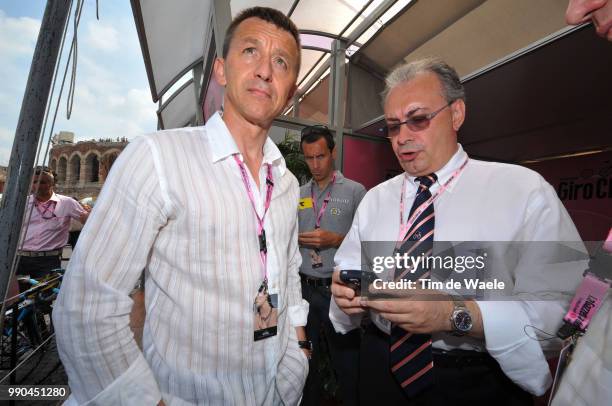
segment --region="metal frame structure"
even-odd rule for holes
[[[141,45],[144,63],[151,92],[153,102],[158,102],[165,94],[169,90],[187,73],[203,63],[203,57],[197,59],[186,66],[179,71],[162,89],[158,90],[154,78],[153,66],[146,35],[140,0],[130,0],[131,5],[137,32]]]
[[[198,87],[195,83],[194,79],[190,79],[186,82],[164,102],[160,104],[159,108],[156,113],[158,118],[158,129],[165,129],[162,113],[168,107],[172,101],[176,98],[188,87],[193,85],[196,92]],[[187,122],[183,123],[183,125],[187,125],[194,121],[192,116]],[[199,109],[195,108],[195,117],[197,120],[198,114],[197,113]],[[201,110],[200,115],[201,117]]]
[[[346,105],[346,49],[356,42],[376,21],[395,4],[397,0],[385,0],[376,7],[361,24],[357,26],[349,36],[342,36],[368,8],[374,1],[368,0],[338,34],[315,30],[300,29],[300,34],[323,36],[333,39],[331,50],[315,46],[305,45],[303,49],[325,52],[304,76],[304,78],[311,76],[307,82],[303,82],[293,101],[293,117],[285,115],[275,120],[275,124],[285,128],[298,129],[307,125],[320,124],[298,119],[300,97],[309,89],[323,80],[322,75],[330,68],[330,81],[328,104],[330,113],[328,125],[334,132],[338,146],[336,167],[342,168],[342,141],[344,134],[354,136],[353,131],[344,128]],[[196,125],[203,124],[202,106],[212,72],[215,56],[222,54],[225,31],[231,22],[230,2],[225,0],[213,0],[210,18],[212,29],[204,39],[205,43],[203,55],[177,73],[163,89],[158,90],[155,85],[152,62],[146,37],[140,0],[130,0],[135,20],[153,100],[157,102],[185,75],[192,71],[194,88],[194,100],[196,104],[196,116],[194,121]],[[160,113],[175,98],[172,96],[159,105],[158,116],[161,127],[165,127]],[[294,0],[287,15],[291,17],[299,4],[299,0]],[[175,90],[175,95],[184,90],[185,85]],[[321,60],[326,57],[328,53],[330,58],[321,65]],[[375,139],[366,135],[361,138]],[[320,65],[313,76],[313,70]]]
[[[348,23],[336,33],[300,28],[299,34],[321,36],[332,39],[331,49],[327,49],[327,41],[323,47],[306,41],[302,49],[323,52],[321,56],[311,58],[309,63],[314,63],[307,71],[303,72],[298,86],[298,90],[283,115],[274,121],[274,125],[289,129],[301,129],[304,125],[321,124],[298,117],[305,111],[303,101],[312,91],[317,90],[316,98],[320,103],[322,90],[327,93],[327,125],[334,132],[338,147],[337,156],[337,167],[343,169],[343,136],[354,136],[362,130],[382,121],[382,116],[377,116],[380,110],[367,108],[366,113],[376,113],[369,115],[353,111],[353,99],[359,95],[351,93],[348,81],[351,77],[351,67],[355,66],[366,72],[377,83],[381,82],[388,66],[369,59],[367,49],[381,34],[387,27],[398,21],[408,10],[415,6],[421,10],[425,3],[415,0],[398,4],[398,0],[383,0],[379,3],[369,0],[348,19]],[[202,57],[179,72],[171,81],[174,85],[185,74],[191,70],[194,80],[194,100],[197,112],[194,124],[203,124],[202,110],[204,100],[212,74],[215,57],[221,54],[225,32],[231,21],[230,0],[212,0],[209,29],[203,38],[205,42]],[[461,79],[465,82],[470,81],[497,67],[535,50],[580,28],[576,27],[561,30],[528,45],[466,75]],[[151,60],[147,56],[147,43],[139,26],[143,26],[142,17],[138,5],[141,0],[131,0],[149,78],[153,94],[155,92],[152,74]],[[296,15],[304,10],[299,0],[295,0],[289,4],[288,16],[299,19]],[[429,32],[429,36],[439,33],[453,24],[456,20],[449,21]],[[377,31],[373,34],[369,34],[363,45],[356,42],[369,30]],[[352,54],[345,52],[352,46],[357,46],[365,51]],[[375,135],[365,135],[361,137],[378,141],[380,137]],[[328,89],[320,89],[320,84],[328,84]],[[363,118],[365,124],[350,118]],[[166,86],[161,93],[167,92],[170,86]],[[350,124],[345,124],[345,118],[351,120]],[[364,20],[356,24],[361,15]],[[321,114],[325,114],[325,110],[319,110]]]
[[[45,113],[48,105],[55,68],[59,58],[64,29],[68,20],[72,2],[68,0],[47,1],[31,65],[30,71],[20,112],[8,169],[7,183],[0,206],[0,294],[5,298],[21,233],[27,199],[34,170],[34,163],[41,135]]]
[[[540,48],[560,39],[593,23],[587,22],[578,26],[568,26],[552,34],[522,48],[466,75],[460,78],[461,82],[464,83],[476,79],[490,71],[495,69],[525,55],[534,52]],[[354,131],[359,131],[365,128],[369,127],[378,123],[382,124],[384,120],[384,116],[382,114],[381,116],[371,119],[364,123]],[[486,160],[488,159],[484,157],[478,157]]]

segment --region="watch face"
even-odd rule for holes
[[[467,332],[472,328],[472,319],[470,314],[466,311],[457,311],[454,316],[454,322],[456,329],[460,331]]]

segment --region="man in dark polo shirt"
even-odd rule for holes
[[[329,318],[331,276],[333,271],[335,254],[351,225],[356,210],[366,191],[362,185],[344,177],[341,172],[334,169],[335,145],[331,132],[325,126],[313,126],[302,129],[301,146],[307,164],[312,175],[312,180],[300,188],[299,217],[299,240],[302,263],[300,269],[303,296],[310,304],[306,333],[313,346],[313,356],[310,362],[310,371],[304,391],[302,405],[320,405],[323,385],[319,373],[320,354],[319,349],[323,339],[327,342],[332,363],[339,385],[339,395],[345,405],[357,405],[358,361],[360,334],[358,329],[344,335],[335,332]]]

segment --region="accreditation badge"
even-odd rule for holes
[[[253,304],[254,334],[254,341],[262,340],[277,335],[278,313],[278,295],[268,293],[267,284],[263,283],[259,289]]]
[[[313,269],[320,268],[323,266],[322,257],[320,253],[319,249],[311,249],[310,251],[311,265]]]
[[[577,339],[576,337],[571,337],[565,341],[563,346],[560,352],[557,367],[551,388],[551,394],[550,394],[548,406],[550,406],[555,395],[557,391],[563,375],[567,367],[571,360],[571,356],[576,345]]]
[[[313,201],[311,197],[306,197],[304,198],[300,198],[299,201],[298,209],[300,210],[309,209],[313,208]]]

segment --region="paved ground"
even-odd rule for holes
[[[67,385],[67,377],[58,356],[54,338],[51,339],[46,345],[32,354],[17,370],[15,374],[15,383],[22,385]],[[61,404],[61,402],[55,401],[18,401],[14,403],[19,406],[26,405],[31,405],[36,406]],[[8,356],[2,356],[0,367],[0,379],[4,378],[9,372],[10,360]],[[9,405],[9,401],[0,401],[0,405]],[[9,383],[9,378],[2,382],[3,385]]]
[[[28,350],[21,358],[23,361],[29,353],[30,356],[16,371],[14,375],[15,384],[24,385],[67,385],[68,379],[59,358],[54,338],[51,338],[46,344],[36,351]],[[10,381],[8,375],[10,371],[10,356],[8,343],[3,343],[4,348],[0,356],[0,385],[8,385]],[[29,406],[60,405],[64,402],[55,400],[53,401],[15,401],[14,404],[20,406]],[[64,269],[71,254],[71,249],[68,247],[64,249],[62,265]],[[9,401],[0,400],[0,405],[11,405]]]

